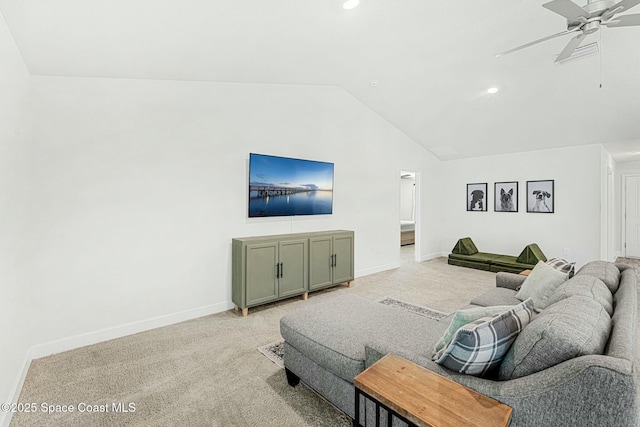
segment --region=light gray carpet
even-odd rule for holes
[[[20,398],[20,402],[60,404],[109,404],[113,402],[135,403],[135,413],[66,413],[48,415],[42,412],[14,414],[11,426],[225,426],[351,426],[347,417],[305,386],[289,387],[283,371],[256,350],[256,346],[279,340],[279,319],[287,312],[306,303],[300,299],[292,299],[250,310],[248,318],[229,311],[39,359],[32,362]],[[446,265],[445,257],[417,264],[411,261],[413,246],[402,248],[403,262],[400,268],[357,279],[351,289],[342,286],[310,294],[309,299],[326,299],[342,293],[353,293],[375,301],[386,296],[448,312],[467,305],[473,297],[495,285],[495,274],[471,269]]]

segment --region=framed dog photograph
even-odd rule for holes
[[[467,184],[467,211],[487,211],[487,206],[486,201],[488,198],[487,192],[488,184],[486,183],[475,183],[471,184]]]
[[[518,212],[518,182],[496,182],[494,185],[494,212]]]
[[[555,198],[554,187],[554,180],[541,180],[537,181],[527,181],[527,212],[538,213],[554,213]]]

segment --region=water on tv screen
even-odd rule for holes
[[[249,169],[249,201],[248,205],[249,217],[261,217],[332,214],[333,190],[333,178],[334,164],[332,163],[264,155],[251,153]]]

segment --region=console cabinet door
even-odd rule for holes
[[[353,266],[354,265],[352,257],[353,251],[353,236],[350,234],[346,235],[335,235],[333,239],[334,266],[333,269],[333,283],[339,283],[351,281],[354,277]]]
[[[332,236],[324,236],[320,237],[313,237],[309,239],[309,268],[310,272],[309,276],[309,289],[311,290],[327,286],[333,284],[332,260],[333,250],[333,241]]]
[[[280,279],[279,277],[279,297],[285,297],[300,294],[306,292],[308,280],[308,239],[281,241],[279,245]]]
[[[278,242],[270,242],[266,243],[250,244],[246,245],[246,306],[250,306],[264,303],[276,300],[278,297],[278,280],[276,276],[276,265],[278,262]]]

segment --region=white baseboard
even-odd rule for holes
[[[365,276],[388,270],[394,269],[400,267],[400,261],[395,262],[361,270],[355,272],[355,276],[356,278]]]
[[[19,402],[19,397],[28,371],[30,366],[31,360],[33,359],[30,355],[30,351],[28,351],[21,371],[17,374],[16,380],[10,394],[10,399],[6,402],[1,402],[4,403],[15,402]],[[0,426],[5,427],[9,427],[13,414],[9,412],[0,411]]]
[[[444,257],[448,256],[449,253],[441,252],[436,252],[434,253],[428,254],[424,256],[422,256],[420,261],[427,261],[433,259],[439,258],[440,257]]]
[[[356,278],[365,276],[392,269],[399,268],[401,264],[400,262],[394,262],[366,269],[360,270],[355,273]],[[442,257],[448,256],[448,252],[437,252],[429,254],[425,256],[421,256],[420,262]]]
[[[34,359],[62,352],[137,333],[213,314],[233,308],[234,305],[229,301],[156,317],[126,324],[102,329],[37,345],[31,348],[30,353],[32,359]]]

